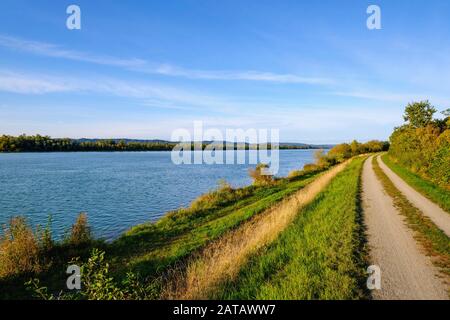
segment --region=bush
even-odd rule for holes
[[[410,116],[404,118],[408,123],[395,129],[390,138],[391,146],[389,150],[389,155],[393,161],[408,169],[424,178],[429,180],[446,188],[450,188],[450,129],[443,125],[450,120],[449,116],[442,120],[432,120],[431,118],[434,109],[428,104],[409,104],[405,113]],[[413,105],[416,109],[412,110]]]
[[[9,276],[18,275],[24,273],[31,273],[40,272],[42,268],[40,261],[40,245],[38,235],[34,233],[27,223],[25,217],[15,217],[10,220],[9,226],[3,226],[3,234],[0,238],[0,278]]]
[[[339,144],[335,146],[328,152],[327,157],[328,158],[330,162],[340,163],[356,154],[353,154],[352,149],[350,145],[346,143],[342,143],[344,144]]]
[[[315,163],[313,164],[308,164],[304,166],[304,169],[307,168],[307,170],[315,170],[315,166],[319,168],[328,168],[329,166],[334,164],[334,159],[332,159],[326,154],[325,154],[324,150],[316,150],[314,154]]]
[[[34,296],[40,299],[49,300],[58,299],[65,300],[140,300],[157,299],[160,291],[160,279],[147,280],[141,279],[137,275],[129,271],[121,282],[116,282],[111,275],[109,264],[105,259],[105,252],[95,248],[86,263],[81,263],[78,259],[72,260],[69,264],[81,265],[81,287],[80,291],[61,293],[56,296],[48,292],[48,288],[41,285],[39,279],[33,279],[26,283],[28,289],[32,291]]]
[[[270,167],[266,164],[261,163],[257,165],[255,169],[250,169],[249,171],[249,175],[253,180],[253,184],[256,185],[269,185],[274,183],[273,175],[268,174],[267,169]]]
[[[123,299],[124,295],[121,291],[115,284],[112,277],[109,274],[109,264],[104,261],[104,252],[99,251],[98,249],[94,249],[91,256],[86,263],[82,265],[81,270],[83,291],[83,295],[88,299],[93,300],[112,300]]]
[[[435,182],[450,189],[450,130],[446,130],[443,134],[440,135],[437,141],[437,145],[438,145],[431,161],[430,167],[428,171],[428,174],[434,182]]]
[[[320,171],[342,162],[354,156],[365,153],[387,151],[390,143],[376,140],[369,141],[365,143],[360,143],[355,140],[350,144],[344,143],[337,145],[330,149],[326,155],[323,149],[315,151],[314,156],[315,162],[304,165],[303,170],[295,170],[289,173],[289,178],[293,178],[301,176],[307,173]]]
[[[80,213],[75,223],[71,228],[70,233],[67,240],[70,244],[75,245],[86,244],[91,242],[93,238],[92,239],[91,229],[88,223],[87,215],[84,213]]]

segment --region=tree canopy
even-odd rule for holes
[[[417,128],[424,127],[429,124],[433,121],[433,116],[437,110],[430,104],[428,100],[424,101],[410,103],[406,106],[405,111],[403,118],[407,122],[413,127]]]
[[[390,143],[389,156],[396,162],[425,178],[445,187],[450,188],[450,108],[441,112],[445,117],[444,119],[434,119],[433,116],[437,110],[427,101],[420,102],[411,103],[406,106],[404,120],[407,122],[402,126],[395,129],[390,138]]]

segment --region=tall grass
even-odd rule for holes
[[[34,232],[23,217],[15,217],[10,220],[10,224],[3,227],[3,234],[0,238],[0,278],[10,276],[18,275],[24,273],[29,273],[40,272],[42,269],[40,258],[40,249],[39,238],[37,232]]]
[[[90,239],[90,228],[85,214],[80,214],[75,223],[69,230],[65,240],[60,242],[52,240],[51,225],[51,218],[46,228],[42,228],[38,225],[34,230],[27,222],[25,217],[15,217],[10,220],[9,224],[5,225],[0,235],[0,299],[19,299],[30,298],[30,293],[23,284],[31,278],[38,277],[44,281],[50,290],[57,292],[65,289],[66,269],[69,261],[76,257],[85,258],[89,257],[90,252],[93,247],[103,248],[104,241]]]
[[[163,294],[163,298],[172,299],[199,299],[208,298],[219,286],[223,282],[234,278],[242,265],[246,262],[249,256],[258,249],[274,240],[289,224],[295,217],[299,209],[312,201],[317,194],[341,171],[346,167],[347,161],[329,170],[304,188],[262,214],[256,216],[211,244],[188,261],[187,265],[173,271]]]
[[[211,297],[223,299],[350,299],[367,298],[366,292],[361,288],[364,281],[365,258],[364,241],[359,195],[360,189],[360,176],[363,162],[365,158],[356,158],[344,171],[339,173],[323,191],[307,206],[302,209],[295,217],[294,221],[271,245],[263,247],[253,254],[248,263],[242,266],[239,273],[235,279],[230,279]]]
[[[77,218],[76,222],[71,226],[70,232],[66,239],[67,242],[75,246],[84,244],[88,243],[92,240],[92,236],[91,229],[88,223],[87,215],[84,213],[80,213]]]

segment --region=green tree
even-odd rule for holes
[[[351,149],[352,155],[358,155],[360,153],[361,149],[361,144],[355,140],[353,140],[350,145]]]
[[[415,128],[424,127],[433,122],[433,116],[436,111],[436,109],[430,104],[428,100],[423,101],[410,103],[406,106],[404,115],[403,117],[406,122],[410,122],[408,124]]]

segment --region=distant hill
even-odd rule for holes
[[[75,141],[80,142],[89,142],[108,141],[112,141],[116,142],[123,141],[126,143],[134,142],[137,143],[150,143],[163,144],[167,144],[180,143],[177,141],[171,141],[159,139],[139,139],[117,138],[108,139],[88,138],[82,138],[80,139],[74,139]],[[288,148],[297,149],[330,149],[335,145],[331,144],[316,144],[296,143],[284,142],[279,144],[281,149],[290,149]],[[203,141],[202,144],[209,144],[214,141]],[[215,141],[218,143],[222,142],[223,143],[228,143],[224,141]],[[249,145],[246,142],[245,145]]]
[[[81,139],[59,138],[52,138],[49,136],[40,136],[42,135],[28,136],[24,134],[16,137],[4,135],[0,136],[0,152],[57,152],[120,151],[170,151],[174,149],[179,142],[159,139],[129,139],[121,138],[105,139],[85,138]],[[269,142],[268,145],[243,143],[237,143],[222,141],[202,141],[201,148],[206,148],[212,143],[216,144],[216,148],[231,150],[255,150],[264,148],[271,149],[272,145]],[[299,143],[281,143],[278,149],[329,149],[332,145],[319,145]],[[183,142],[186,149],[198,148],[195,144],[200,143],[197,141]]]
[[[330,144],[314,144],[296,143],[280,143],[280,147],[303,147],[313,149],[330,149],[334,147],[336,145]]]

